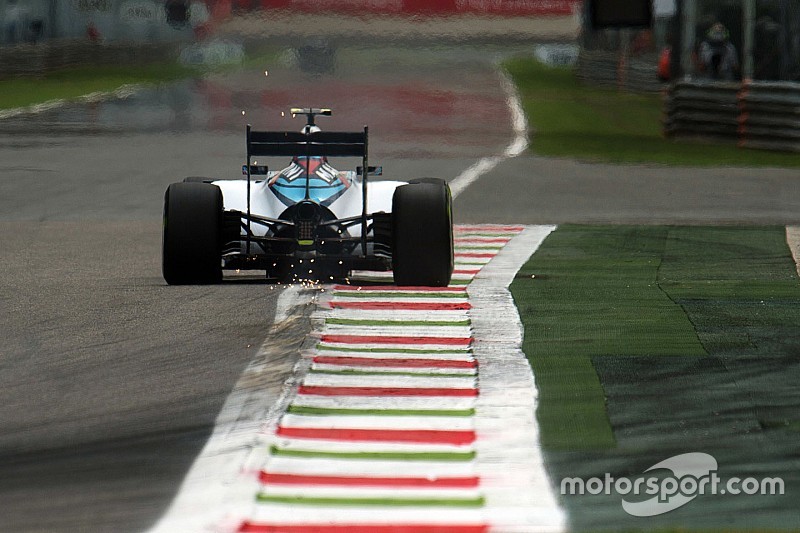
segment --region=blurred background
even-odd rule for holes
[[[191,464],[208,439],[226,397],[263,342],[276,312],[278,290],[240,283],[178,289],[165,286],[160,267],[163,195],[167,185],[188,176],[241,177],[246,123],[263,130],[295,130],[303,125],[286,113],[291,106],[332,107],[335,115],[319,120],[324,130],[370,128],[370,157],[392,180],[436,176],[451,180],[488,161],[491,169],[456,198],[455,217],[458,223],[566,224],[800,224],[800,0],[42,0],[0,0],[0,340],[0,531],[143,531],[168,508]],[[780,474],[798,488],[796,396],[797,347],[780,332],[773,344],[780,359],[752,355],[730,380],[751,387],[729,396],[727,381],[715,389],[721,366],[683,367],[678,358],[662,368],[688,378],[678,383],[649,362],[616,381],[615,403],[626,417],[640,404],[632,438],[620,433],[620,450],[551,452],[552,476],[601,472],[636,473],[684,448],[717,440],[730,475]],[[651,523],[653,528],[722,531],[746,524],[755,532],[799,527],[795,492],[780,500],[711,500]],[[618,531],[623,517],[618,499],[567,501],[568,510],[577,530]],[[780,300],[768,316],[756,299],[754,315],[773,317],[796,335],[792,300]],[[269,369],[271,390],[278,394],[298,355],[290,350],[280,364]],[[752,412],[766,410],[765,423],[790,427],[767,442]],[[274,344],[287,347],[308,333],[300,324]],[[737,403],[721,418],[711,410],[723,393]],[[677,415],[658,425],[669,393]],[[505,157],[521,138],[530,146],[516,157]],[[600,367],[612,384],[619,367]],[[742,335],[736,318],[730,327],[736,339]],[[627,250],[640,241],[619,237]],[[620,20],[637,9],[638,20]],[[673,422],[672,440],[663,436]]]
[[[141,0],[0,0],[0,80],[22,76],[40,76],[75,66],[144,65],[178,58],[183,65],[203,66],[241,63],[270,47],[290,50],[301,69],[328,73],[336,67],[337,53],[342,46],[371,46],[376,43],[431,44],[522,45],[548,66],[573,66],[583,84],[610,87],[629,92],[664,94],[662,134],[670,138],[722,141],[752,148],[797,151],[800,141],[799,88],[791,82],[800,82],[800,0],[598,0],[590,3],[579,0]],[[649,10],[647,22],[631,25],[597,24],[592,15],[595,4],[618,14],[640,8],[644,2]]]

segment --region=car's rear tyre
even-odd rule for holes
[[[442,180],[429,178],[398,187],[394,192],[392,217],[393,229],[393,250],[392,259],[395,284],[403,286],[448,286],[452,275],[453,262],[452,200],[448,185]]]
[[[215,185],[200,183],[175,183],[169,186],[165,194],[164,211],[162,266],[164,278],[170,285],[219,283],[222,278],[221,255],[223,216],[223,200],[221,190]]]

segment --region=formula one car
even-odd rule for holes
[[[248,124],[246,163],[241,169],[246,178],[234,180],[191,178],[170,185],[165,192],[163,238],[163,275],[168,284],[205,284],[221,282],[223,270],[265,270],[268,278],[279,280],[343,279],[353,270],[393,271],[395,283],[405,286],[448,286],[453,270],[452,202],[449,187],[443,180],[430,178],[408,181],[369,181],[370,174],[382,174],[382,168],[368,166],[368,128],[355,132],[323,132],[315,123],[316,116],[331,116],[330,109],[291,109],[292,116],[305,116],[308,122],[300,132],[253,131]],[[339,171],[330,164],[327,157],[361,157],[361,166],[354,171]],[[280,171],[272,171],[253,157],[291,157],[291,163]]]

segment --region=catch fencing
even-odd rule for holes
[[[668,92],[665,102],[664,131],[666,136],[673,138],[702,138],[734,143],[741,147],[800,152],[800,82],[777,82],[751,81],[742,83],[701,81],[681,81],[672,85]]]
[[[618,51],[582,49],[578,57],[577,66],[577,76],[584,84],[619,88],[626,91],[637,92],[659,92],[665,87],[664,83],[658,79],[657,72],[658,56],[654,53],[649,53],[634,57],[627,57]]]

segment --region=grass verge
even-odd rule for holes
[[[514,58],[503,64],[517,86],[525,113],[532,128],[531,148],[537,155],[574,158],[619,163],[652,163],[693,166],[755,166],[800,167],[800,158],[795,154],[771,152],[739,148],[727,145],[701,144],[668,140],[661,133],[662,95],[639,95],[619,92],[615,90],[582,86],[571,69],[548,67],[531,58]]]
[[[669,356],[700,356],[705,354],[686,315],[659,287],[657,281],[667,230],[662,227],[642,227],[562,226],[551,235],[533,257],[520,271],[510,288],[525,326],[524,351],[530,360],[540,393],[538,414],[543,446],[549,449],[582,449],[614,446],[614,437],[606,412],[605,395],[590,358],[598,356],[658,355]]]
[[[271,45],[256,47],[248,51],[247,56],[242,64],[230,64],[207,67],[182,65],[176,61],[168,61],[139,65],[80,66],[47,73],[37,77],[23,77],[0,80],[0,110],[24,107],[55,100],[73,100],[85,95],[98,92],[112,92],[125,85],[167,83],[183,79],[202,76],[209,72],[223,72],[231,69],[244,68],[260,68],[275,61],[280,57],[281,49]]]
[[[170,62],[145,65],[95,66],[75,67],[54,72],[35,78],[14,78],[0,81],[0,109],[9,109],[33,105],[53,100],[74,99],[95,92],[109,92],[129,84],[169,82],[200,74],[200,70],[182,66],[176,63]]]
[[[768,397],[785,379],[779,370],[800,351],[800,286],[782,227],[736,228],[683,227],[563,226],[549,236],[541,248],[520,271],[511,288],[526,330],[523,348],[532,365],[540,395],[538,415],[543,447],[552,450],[575,450],[613,447],[615,434],[607,416],[605,391],[592,362],[596,357],[642,357],[656,365],[665,357],[688,356],[740,357],[759,361],[763,371],[776,373],[767,388],[756,382],[748,393],[760,399],[754,408],[763,425],[776,424],[793,427],[797,420],[788,407]],[[738,381],[739,386],[748,389],[752,385]]]

